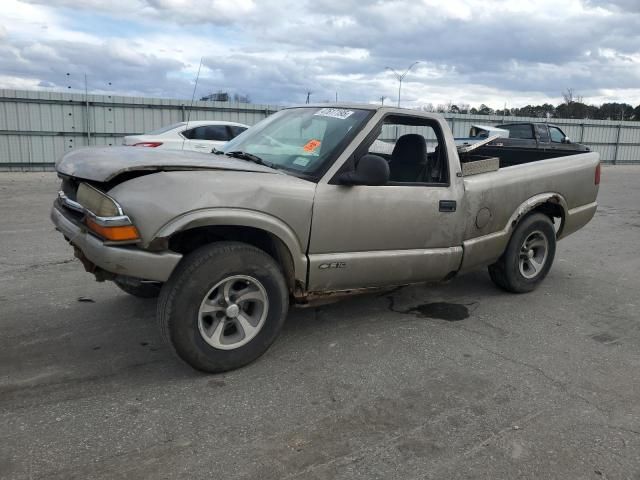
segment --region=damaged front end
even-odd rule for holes
[[[56,227],[73,247],[75,256],[80,260],[87,272],[94,274],[97,281],[113,280],[117,277],[122,276],[158,282],[166,281],[182,256],[172,252],[157,253],[149,252],[139,248],[140,238],[138,230],[131,219],[123,211],[119,204],[106,193],[87,183],[71,179],[63,179],[63,187],[54,203],[51,213],[51,219]]]

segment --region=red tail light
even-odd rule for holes
[[[146,147],[157,147],[163,144],[161,143],[163,142],[139,142],[141,143],[136,143],[131,146]]]
[[[594,182],[596,186],[600,184],[601,174],[601,167],[600,163],[596,166]]]

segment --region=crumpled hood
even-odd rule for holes
[[[209,170],[224,170],[275,173],[279,173],[270,168],[241,159],[231,158],[223,155],[207,154],[195,152],[141,147],[93,147],[75,150],[63,156],[56,164],[56,170],[62,174],[88,180],[100,182],[108,182],[122,173],[134,171],[167,171],[204,169]]]

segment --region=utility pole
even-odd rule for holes
[[[87,146],[90,146],[90,139],[91,135],[90,130],[90,111],[89,104],[88,93],[87,74],[85,72],[84,77],[85,96],[86,116],[86,130],[87,142]]]
[[[384,96],[382,96],[380,97],[381,105],[384,106],[384,100],[387,98]]]
[[[306,100],[306,104],[309,104],[310,102],[310,96],[312,92],[308,90]]]
[[[402,82],[403,80],[412,68],[420,62],[416,61],[408,67],[406,71],[402,74],[400,74],[395,70],[389,67],[385,67],[385,69],[390,71],[395,75],[399,82],[398,95],[398,99],[397,106],[400,107]]]

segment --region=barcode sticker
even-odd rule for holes
[[[334,108],[324,108],[313,114],[317,116],[322,116],[340,119],[344,120],[350,116],[355,112],[349,110]]]

